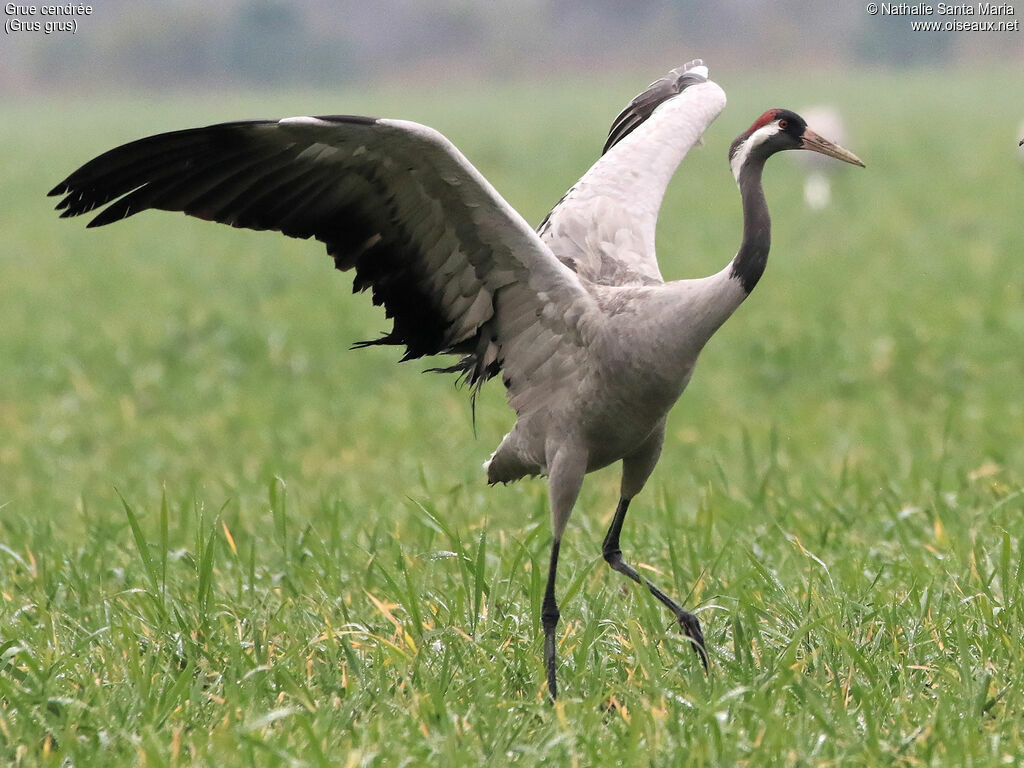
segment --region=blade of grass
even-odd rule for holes
[[[143,564],[144,571],[151,587],[150,596],[161,616],[166,617],[166,606],[162,597],[161,580],[157,565],[154,561],[148,541],[143,531],[138,518],[132,508],[121,494],[115,487],[115,491],[120,499],[128,519],[139,554]]]

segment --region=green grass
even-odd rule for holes
[[[598,548],[615,503],[615,469],[587,478],[560,560],[562,698],[554,708],[545,702],[539,614],[549,539],[544,483],[487,489],[479,465],[512,422],[499,385],[486,388],[473,430],[466,393],[383,350],[345,351],[384,327],[383,318],[333,268],[319,246],[152,213],[99,231],[55,219],[43,194],[76,165],[112,145],[155,131],[244,116],[360,111],[410,117],[445,130],[529,219],[536,222],[591,161],[612,115],[650,73],[608,84],[467,86],[439,95],[424,86],[373,93],[13,101],[0,119],[0,672],[0,762],[18,765],[534,765],[1002,765],[1024,758],[1024,492],[1021,383],[1024,377],[1024,176],[1014,157],[1023,94],[1018,73],[951,73],[774,82],[722,75],[732,103],[687,163],[664,208],[659,245],[668,277],[698,276],[720,269],[739,243],[739,201],[724,158],[729,141],[767,106],[800,107],[827,98],[845,108],[851,145],[869,168],[837,168],[833,208],[813,215],[802,208],[798,165],[789,157],[772,160],[765,183],[776,226],[768,272],[751,299],[712,341],[671,421],[663,461],[628,519],[623,541],[627,556],[700,613],[714,664],[709,678],[657,602],[603,565]]]

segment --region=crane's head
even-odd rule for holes
[[[794,112],[784,109],[771,109],[762,114],[751,126],[732,143],[730,150],[730,161],[734,176],[738,182],[742,168],[754,163],[761,164],[771,155],[779,151],[795,149],[811,150],[864,168],[864,163],[855,155],[837,144],[822,137],[808,127],[806,121]]]

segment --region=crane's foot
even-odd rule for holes
[[[704,638],[700,623],[696,616],[682,607],[648,580],[642,577],[628,564],[621,559],[621,552],[605,552],[605,559],[613,569],[625,575],[637,583],[644,584],[652,595],[656,598],[674,614],[681,629],[690,640],[695,653],[700,660],[706,673],[709,672],[709,662]]]
[[[630,565],[623,560],[619,542],[621,530],[629,503],[628,499],[621,499],[602,547],[603,557],[612,569],[623,574],[637,583],[645,585],[653,596],[669,609],[675,616],[682,630],[690,639],[695,652],[702,664],[706,673],[709,672],[709,662],[703,635],[699,621],[695,615],[686,610],[647,579],[643,577]]]
[[[695,615],[677,606],[680,610],[675,614],[681,629],[691,640],[694,651],[702,663],[706,673],[709,672],[709,662],[702,630],[699,621]]]

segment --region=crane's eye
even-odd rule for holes
[[[787,129],[789,124],[787,120],[785,119],[781,119],[778,124],[780,129],[782,130],[786,130]]]

